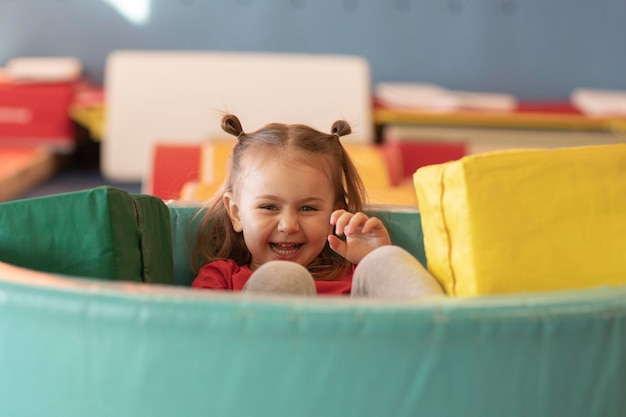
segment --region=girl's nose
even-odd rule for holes
[[[293,233],[299,231],[299,225],[298,221],[297,216],[290,214],[285,213],[281,218],[279,222],[278,229],[280,232],[287,233]]]

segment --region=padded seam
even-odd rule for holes
[[[140,249],[143,247],[143,235],[144,237],[143,228],[143,223],[141,217],[140,212],[137,206],[137,201],[133,198],[131,198],[131,201],[137,225],[139,232],[138,240],[139,252],[139,256],[141,264],[141,282],[146,282],[146,276],[149,271],[146,271],[147,265],[144,258],[144,251]]]
[[[446,264],[451,281],[452,295],[456,295],[457,291],[457,281],[453,267],[452,260],[452,244],[451,235],[446,218],[446,214],[444,211],[444,205],[443,200],[445,193],[445,182],[444,180],[447,168],[449,167],[449,164],[445,164],[441,166],[440,175],[438,176],[440,183],[439,204],[440,216],[445,236],[448,242],[446,256],[447,260]]]

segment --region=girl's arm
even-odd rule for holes
[[[239,266],[233,260],[216,260],[202,266],[199,271],[191,286],[193,288],[199,288],[217,290],[241,290],[250,273]]]
[[[336,210],[331,214],[330,223],[335,229],[335,235],[328,235],[328,241],[330,246],[335,252],[357,265],[365,256],[378,247],[391,244],[389,233],[380,219],[373,217],[369,217],[365,214],[361,212],[353,213],[342,210]],[[340,239],[341,236],[345,236],[345,240]]]

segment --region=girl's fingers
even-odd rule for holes
[[[368,233],[367,226],[372,219],[363,213],[359,213],[361,212],[355,214],[349,219],[347,224],[344,229],[345,229],[345,233],[350,234],[364,233]]]
[[[336,236],[332,235],[329,235],[328,238],[329,245],[331,249],[341,256],[345,258],[347,254],[347,244]]]
[[[331,225],[335,227],[335,231],[338,235],[342,235],[343,233],[343,229],[345,225],[345,221],[340,220],[347,214],[351,214],[340,208],[340,210],[339,210],[334,211],[331,215],[330,222]]]
[[[361,232],[365,234],[375,231],[383,226],[382,222],[377,218],[376,217],[372,217],[367,220],[363,226]]]
[[[345,232],[345,226],[349,223],[351,218],[352,218],[353,214],[344,210],[335,211],[331,217],[331,224],[335,226],[335,233],[338,235],[343,235]]]
[[[337,220],[343,213],[347,213],[345,210],[341,209],[337,210],[336,210],[331,213],[330,222],[333,225],[335,225]]]
[[[345,234],[368,233],[380,227],[381,223],[379,219],[374,217],[370,218],[365,214],[361,212],[351,213],[344,210],[337,210],[331,214],[330,224],[335,226],[335,233],[340,236]]]

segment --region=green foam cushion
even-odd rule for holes
[[[151,283],[174,284],[173,273],[174,275],[172,241],[170,225],[170,214],[167,205],[160,199],[149,195],[133,194],[132,196],[136,211],[137,221],[141,238],[140,248],[141,252],[143,281]]]
[[[73,276],[118,280],[172,283],[171,238],[169,234],[169,216],[167,208],[161,200],[150,196],[134,196],[122,190],[111,187],[98,187],[93,189],[9,202],[0,204],[0,260],[31,269]]]

